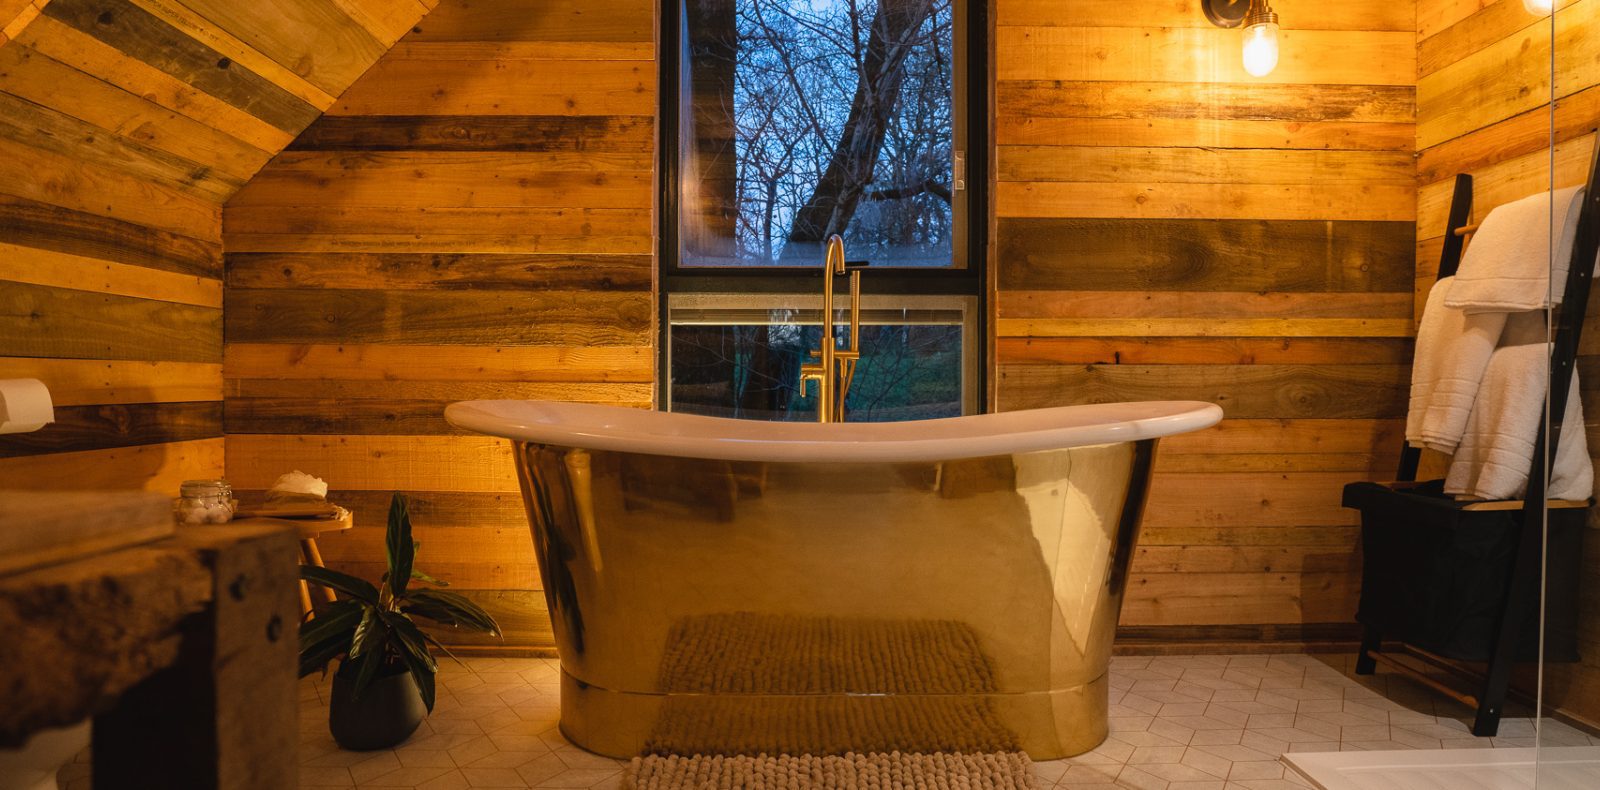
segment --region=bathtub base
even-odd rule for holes
[[[618,691],[587,684],[561,671],[561,731],[573,744],[602,755],[623,759],[644,754],[830,754],[884,752],[938,752],[1025,751],[1036,761],[1080,755],[1097,747],[1108,736],[1108,678],[1104,675],[1083,685],[1035,693],[954,694],[803,694],[799,695],[652,693]]]

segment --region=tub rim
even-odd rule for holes
[[[1220,406],[1200,401],[1150,401],[1078,405],[905,422],[855,423],[767,422],[656,411],[617,406],[533,400],[476,400],[449,404],[444,418],[454,427],[522,442],[596,450],[727,461],[837,463],[929,462],[995,456],[1159,438],[1209,428],[1223,419]]]

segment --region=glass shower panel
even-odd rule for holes
[[[1536,696],[1535,743],[1535,786],[1541,790],[1565,788],[1600,788],[1600,618],[1600,535],[1596,535],[1594,509],[1563,508],[1551,501],[1544,512],[1541,616],[1544,626],[1540,665],[1530,679]],[[1591,246],[1570,227],[1581,217],[1562,200],[1571,189],[1590,183],[1598,150],[1595,129],[1600,119],[1593,97],[1600,92],[1600,70],[1595,67],[1600,18],[1600,3],[1595,0],[1524,0],[1536,19],[1528,40],[1547,46],[1551,108],[1545,116],[1547,142],[1533,175],[1546,174],[1553,196],[1550,217],[1550,281],[1553,294],[1562,291],[1568,268],[1583,260]],[[1575,353],[1576,381],[1569,391],[1579,406],[1565,410],[1554,454],[1546,452],[1545,462],[1553,483],[1593,468],[1590,454],[1598,449],[1584,434],[1584,416],[1600,413],[1600,370],[1595,368],[1596,309],[1589,299],[1587,321],[1580,324],[1573,315],[1551,323],[1550,336],[1554,349],[1549,376],[1559,382],[1564,357],[1562,335],[1577,329],[1582,339]],[[1576,499],[1592,492],[1592,483],[1578,494],[1556,490],[1552,494]],[[1574,197],[1579,207],[1592,200],[1581,192]]]

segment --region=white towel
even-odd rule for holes
[[[1543,309],[1510,316],[1500,348],[1492,354],[1466,433],[1450,464],[1444,491],[1465,498],[1496,500],[1520,498],[1524,495],[1548,385],[1550,345],[1547,338]],[[1574,371],[1555,460],[1546,498],[1582,500],[1593,494],[1594,473],[1587,449],[1577,375]]]
[[[1489,213],[1467,246],[1445,304],[1470,313],[1493,312],[1521,312],[1549,307],[1560,301],[1573,248],[1584,188],[1573,187],[1552,192],[1544,192],[1496,208]],[[1555,254],[1551,253],[1552,236],[1556,239]]]
[[[1405,436],[1411,446],[1436,450],[1448,454],[1454,452],[1465,433],[1482,378],[1506,321],[1506,313],[1469,314],[1444,304],[1454,278],[1439,279],[1430,292],[1417,335]]]

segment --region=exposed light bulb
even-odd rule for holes
[[[1523,0],[1523,4],[1526,10],[1531,14],[1538,16],[1545,16],[1551,14],[1554,9],[1554,0]]]
[[[1266,76],[1274,70],[1279,60],[1278,25],[1275,21],[1252,24],[1245,31],[1245,42],[1243,48],[1243,67],[1250,75],[1258,77]],[[1535,2],[1538,0],[1525,0],[1525,2]]]

